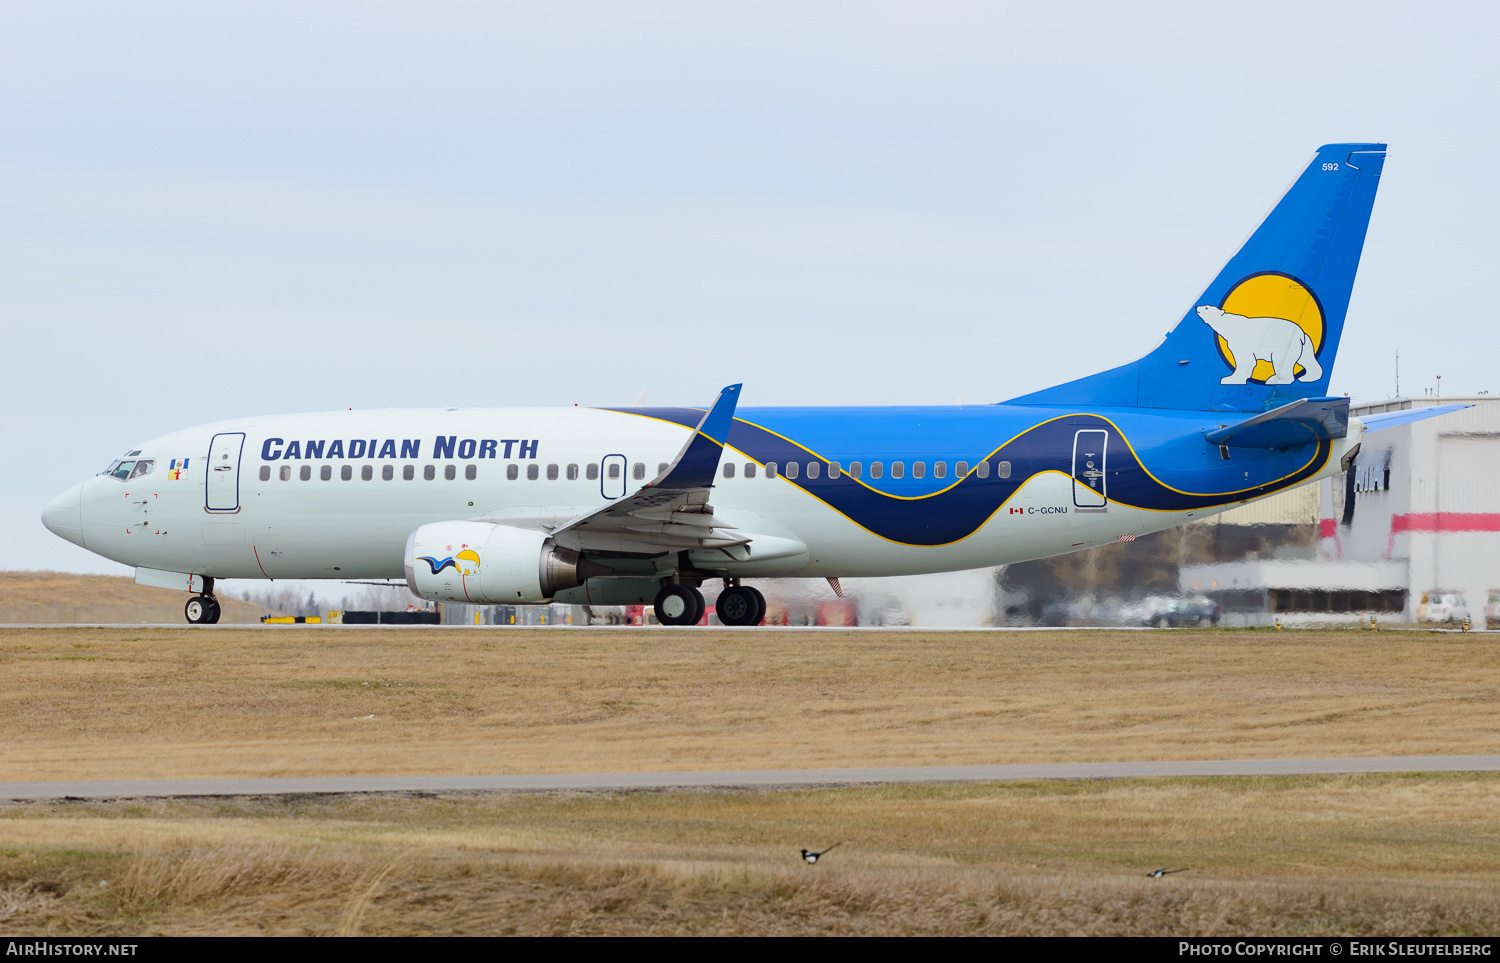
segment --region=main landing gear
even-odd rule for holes
[[[663,587],[655,599],[654,608],[657,621],[664,625],[696,625],[702,618],[706,610],[706,603],[702,595],[696,588],[682,584],[668,584]]]
[[[748,586],[736,585],[726,588],[719,596],[716,603],[716,611],[721,622],[728,626],[749,626],[758,625],[763,621],[766,610],[766,603],[764,597],[758,590]]]
[[[696,625],[702,620],[706,610],[706,602],[697,588],[679,583],[665,585],[657,596],[654,607],[657,620],[664,625]],[[720,593],[715,608],[720,621],[726,626],[750,626],[760,624],[766,613],[766,603],[762,593],[748,586],[732,585]]]
[[[221,610],[220,604],[214,597],[207,595],[198,595],[189,599],[185,606],[185,617],[188,622],[194,624],[214,624],[219,621]]]

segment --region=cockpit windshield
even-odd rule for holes
[[[131,479],[150,473],[154,467],[154,459],[127,459],[116,459],[103,473],[121,480]]]

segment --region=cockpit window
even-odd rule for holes
[[[137,459],[127,458],[114,460],[103,473],[123,481],[147,474],[154,469],[154,459]]]

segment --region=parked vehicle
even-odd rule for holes
[[[1417,610],[1418,621],[1452,623],[1469,621],[1469,611],[1463,593],[1434,590],[1422,594]]]
[[[1140,624],[1153,626],[1157,628],[1196,626],[1207,627],[1218,623],[1221,616],[1221,608],[1216,602],[1204,596],[1188,597],[1174,597],[1159,596],[1148,598],[1135,612]]]

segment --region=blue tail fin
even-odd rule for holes
[[[1303,398],[1326,395],[1386,150],[1385,144],[1337,144],[1322,146],[1294,183],[1160,346],[1139,361],[1011,400],[1011,404],[1263,411]]]

